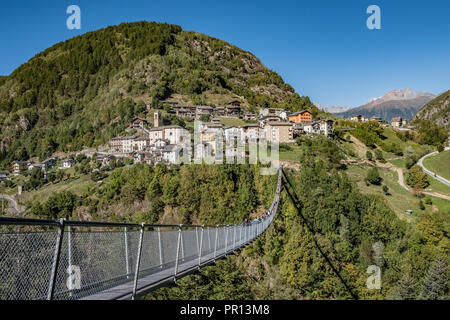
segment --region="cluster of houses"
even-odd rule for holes
[[[55,156],[42,162],[26,161],[17,161],[13,162],[13,167],[12,174],[17,175],[26,171],[30,171],[36,168],[40,169],[44,172],[44,176],[47,172],[47,171],[56,165],[58,160]],[[75,161],[72,159],[65,159],[61,161],[61,169],[65,169],[70,168],[75,165]],[[0,181],[2,181],[1,176]]]
[[[251,141],[258,142],[262,137],[268,142],[293,143],[295,137],[304,134],[320,134],[331,138],[334,133],[333,120],[318,120],[314,121],[311,112],[304,110],[292,114],[283,109],[277,108],[260,109],[258,115],[247,112],[242,112],[239,101],[233,101],[224,107],[196,106],[182,106],[172,103],[171,107],[179,117],[201,120],[203,115],[208,115],[210,120],[206,122],[201,122],[196,131],[199,135],[199,144],[189,151],[201,156],[205,155],[216,154],[216,140],[218,136],[223,137],[223,142],[238,140],[245,144]],[[177,125],[162,126],[161,112],[155,112],[152,129],[146,119],[134,118],[130,125],[130,129],[136,129],[137,134],[115,137],[109,141],[109,152],[97,154],[96,161],[105,166],[126,158],[132,158],[137,163],[155,164],[160,163],[171,164],[175,163],[187,145],[191,146],[191,135],[189,131]],[[56,165],[58,158],[51,158],[39,163],[28,161],[14,161],[12,173],[16,175],[28,170],[39,168],[46,174],[48,170]],[[233,117],[253,121],[241,126],[224,126],[218,117]],[[74,159],[68,158],[60,161],[60,169],[72,168],[75,164]],[[237,148],[225,148],[226,157],[238,153]],[[0,181],[7,180],[8,173],[0,172]]]
[[[351,116],[350,120],[357,122],[364,122],[375,121],[381,123],[382,119],[379,117],[371,117],[369,118],[362,115],[353,115],[355,116]],[[394,117],[391,119],[391,123],[392,127],[396,128],[400,128],[405,127],[409,124],[407,120],[402,118],[403,117]]]
[[[259,115],[247,113],[242,114],[239,102],[234,101],[225,107],[217,108],[206,106],[185,106],[171,105],[179,117],[188,117],[192,119],[201,119],[203,115],[208,115],[210,120],[206,122],[200,122],[199,127],[194,131],[198,132],[201,143],[195,146],[196,150],[190,150],[196,154],[216,154],[216,140],[219,135],[226,141],[232,141],[236,138],[242,142],[257,141],[263,136],[267,142],[293,143],[296,136],[303,134],[321,134],[329,137],[333,137],[333,120],[321,120],[313,121],[313,115],[307,110],[290,114],[283,109],[275,108],[260,109]],[[153,128],[148,128],[147,119],[135,118],[130,125],[131,128],[139,129],[140,135],[119,136],[111,139],[109,145],[110,157],[133,157],[135,162],[151,164],[162,163],[170,164],[175,162],[182,149],[182,145],[190,144],[191,138],[189,131],[177,125],[163,126],[160,112],[154,112]],[[226,117],[238,117],[255,121],[251,123],[240,126],[224,126],[217,116]],[[234,149],[226,149],[226,152],[238,152]]]
[[[355,115],[350,117],[351,120],[357,122],[367,122],[371,121],[382,122],[382,119],[379,117],[371,117],[369,118],[362,115]]]
[[[240,101],[233,101],[227,104],[229,105],[223,107],[201,106],[181,106],[176,102],[167,102],[170,104],[171,108],[176,114],[178,117],[190,120],[196,119],[199,120],[204,116],[215,117],[221,117],[240,118],[242,110]],[[256,116],[250,113],[246,113],[248,120],[256,120]]]
[[[36,168],[38,168],[45,172],[49,169],[56,165],[57,159],[53,157],[42,162],[24,161],[15,161],[13,164],[13,174],[18,174],[22,172],[27,170],[30,171]]]

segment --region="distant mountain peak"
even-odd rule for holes
[[[382,96],[377,98],[370,98],[366,104],[366,105],[373,104],[380,104],[387,101],[408,100],[415,99],[421,97],[427,97],[432,98],[436,97],[436,96],[430,93],[422,92],[416,92],[409,88],[405,88],[407,89],[400,89],[392,90],[386,93]]]
[[[412,118],[419,109],[436,97],[434,94],[423,92],[416,92],[409,88],[404,89],[400,89],[392,90],[377,98],[370,98],[365,105],[345,111],[338,112],[340,117],[341,116],[348,118],[354,115],[362,115],[368,117],[378,117],[390,122],[392,117],[401,117],[408,120]]]
[[[315,103],[315,106],[320,110],[322,110],[326,112],[334,114],[335,113],[342,113],[352,108],[348,106],[329,106],[327,107],[319,103]]]

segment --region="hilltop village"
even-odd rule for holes
[[[216,141],[220,136],[227,143],[236,139],[244,143],[251,141],[257,142],[262,138],[270,143],[274,142],[277,136],[280,144],[294,143],[296,137],[305,134],[321,134],[329,137],[333,137],[333,120],[318,120],[314,121],[311,112],[305,110],[289,114],[286,110],[273,108],[261,109],[258,115],[242,111],[239,101],[233,101],[225,107],[197,106],[178,106],[178,104],[172,104],[171,108],[175,113],[177,117],[190,121],[197,120],[201,121],[197,131],[200,135],[201,144],[194,147],[198,150],[191,150],[201,157],[205,157],[210,154],[216,157]],[[135,118],[130,125],[139,134],[128,136],[121,136],[113,138],[109,144],[109,157],[132,157],[135,162],[141,163],[154,164],[162,162],[168,164],[173,164],[179,155],[184,139],[191,133],[186,129],[177,125],[162,125],[161,114],[158,110],[154,113],[153,126],[145,119]],[[224,118],[233,119],[241,119],[246,124],[225,126],[220,120]],[[226,156],[237,155],[237,147],[226,151]]]
[[[280,144],[294,144],[297,137],[303,135],[322,135],[332,138],[334,133],[334,121],[327,119],[314,119],[312,113],[306,110],[290,113],[284,109],[272,108],[260,109],[258,115],[243,110],[239,101],[233,101],[223,107],[199,106],[182,106],[172,102],[170,106],[170,111],[188,123],[199,119],[200,126],[196,129],[200,134],[201,144],[194,147],[198,149],[191,151],[201,157],[211,155],[216,156],[216,140],[219,136],[223,137],[224,142],[239,140],[244,143],[251,141],[257,142],[262,138],[271,144],[277,136]],[[158,110],[153,113],[153,123],[147,119],[137,117],[130,123],[126,131],[133,134],[114,137],[109,142],[107,150],[100,152],[95,152],[96,161],[103,166],[108,166],[112,162],[127,160],[127,162],[155,165],[161,163],[168,165],[176,163],[186,139],[193,135],[193,131],[178,125],[164,125],[162,111]],[[16,175],[38,168],[45,172],[59,163],[59,169],[68,169],[77,164],[73,156],[62,159],[53,157],[42,162],[24,161],[14,161],[12,173]],[[227,126],[222,123],[223,119],[240,121],[243,125],[231,125]],[[238,148],[226,149],[226,156],[237,156]],[[90,158],[94,153],[86,151],[80,152]],[[246,156],[249,152],[245,152],[242,156]]]
[[[193,124],[195,120],[199,121],[198,131],[200,144],[190,146],[189,152],[199,158],[205,158],[211,155],[217,159],[220,155],[216,149],[216,140],[221,136],[227,147],[222,155],[227,157],[248,156],[248,149],[244,151],[236,146],[238,140],[247,145],[250,141],[259,142],[262,138],[270,144],[277,139],[281,146],[295,143],[298,137],[320,135],[333,138],[335,131],[335,120],[329,119],[315,119],[310,111],[304,110],[291,113],[284,109],[278,108],[260,108],[258,114],[248,112],[239,101],[233,101],[222,107],[178,105],[178,102],[168,102],[170,113],[183,120],[187,123]],[[186,152],[186,144],[192,141],[194,132],[193,127],[183,127],[179,125],[165,125],[162,110],[156,110],[153,114],[153,121],[139,117],[134,118],[125,131],[131,134],[117,136],[111,139],[106,147],[100,151],[84,150],[76,154],[89,158],[95,157],[95,161],[102,167],[125,162],[129,164],[138,163],[153,165],[160,164],[171,165],[179,162],[181,153]],[[56,167],[63,170],[75,166],[77,157],[73,155],[64,157],[52,157],[41,162],[30,161],[14,161],[11,174],[18,175],[24,172],[29,172],[36,168],[41,169],[45,178],[48,171]],[[407,120],[397,117],[393,118],[390,125],[376,117],[368,118],[361,115],[353,115],[349,120],[356,123],[377,122],[386,127],[391,127],[400,130],[411,130]],[[0,181],[8,180],[9,172],[1,172]],[[223,122],[239,122],[240,124],[227,125]]]

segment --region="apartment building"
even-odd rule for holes
[[[278,142],[281,143],[288,143],[293,142],[293,127],[292,123],[286,122],[269,122],[264,126],[264,130],[265,136],[267,141],[274,142],[276,142],[277,138],[277,133],[278,135]]]

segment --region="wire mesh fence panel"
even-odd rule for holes
[[[174,266],[176,261],[177,253],[177,247],[179,234],[179,230],[161,230],[161,241],[162,249],[163,265],[163,269],[170,268]]]
[[[70,236],[66,230],[63,242],[55,285],[55,298],[60,299],[81,298],[127,281],[130,279],[130,274],[132,269],[129,261],[127,266],[126,250],[131,258],[136,254],[136,250],[127,250],[123,229],[119,231],[93,231],[89,232],[79,231],[72,231]]]
[[[235,239],[235,226],[233,226],[229,228],[228,244],[228,248],[230,249],[234,249]]]
[[[199,245],[197,241],[198,237],[199,237],[198,230],[194,229],[186,229],[182,231],[183,236],[184,260],[185,261],[190,261],[194,259],[198,259],[198,247]]]
[[[57,231],[49,231],[47,232],[33,232],[21,233],[23,232],[0,233],[0,300],[23,300],[46,299],[48,290],[57,236]]]
[[[142,274],[146,274],[152,271],[160,270],[160,255],[159,248],[158,231],[150,230],[144,232],[140,266],[140,272],[139,277]]]
[[[200,230],[201,248],[201,254],[202,258],[205,257],[210,254],[213,253],[213,247],[211,247],[211,241],[213,238],[213,230],[210,230],[210,228],[204,228],[203,231],[203,237],[201,232]]]
[[[203,230],[202,250],[202,257],[210,254],[214,252],[214,237],[215,233],[214,229],[208,227]]]
[[[226,227],[220,227],[218,231],[218,240],[219,238],[218,245],[218,254],[224,254],[226,249]]]
[[[130,270],[130,277],[133,278],[135,274],[137,259],[137,254],[139,245],[140,231],[137,229],[132,229],[132,231],[127,230],[128,250],[128,254]]]

